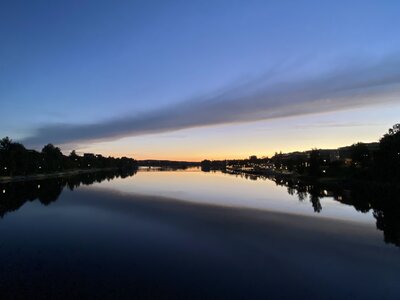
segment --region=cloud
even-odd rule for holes
[[[38,146],[50,142],[57,144],[82,143],[117,139],[124,137],[167,132],[196,127],[274,119],[285,117],[336,111],[398,101],[396,97],[400,90],[400,60],[395,57],[388,57],[377,61],[370,61],[353,63],[305,78],[294,78],[290,80],[280,80],[275,70],[273,75],[269,74],[252,82],[243,83],[218,92],[161,108],[141,114],[134,114],[115,119],[89,124],[50,124],[37,129],[34,134],[22,141],[27,145]]]
[[[301,129],[308,129],[317,127],[320,128],[344,128],[365,127],[375,127],[383,124],[368,122],[318,122],[316,123],[297,125],[296,128]]]

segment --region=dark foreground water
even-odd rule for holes
[[[93,174],[69,178],[0,185],[0,299],[251,299],[313,299],[398,299],[400,292],[400,248],[396,247],[398,226],[390,212],[378,209],[367,203],[343,204],[348,201],[346,193],[338,195],[326,190],[315,191],[315,187],[289,187],[265,179],[255,178],[251,180],[222,173],[182,172],[139,172],[133,176],[114,178],[114,174]]]

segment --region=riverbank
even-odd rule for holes
[[[29,175],[11,176],[0,176],[0,183],[18,182],[25,181],[38,180],[42,180],[52,178],[56,178],[68,176],[72,176],[82,174],[104,171],[116,170],[118,168],[96,168],[94,169],[77,169],[59,172],[52,173],[34,174]]]

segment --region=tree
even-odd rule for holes
[[[70,158],[76,158],[79,156],[77,155],[75,150],[72,150],[70,154],[69,155]]]
[[[44,157],[44,166],[46,171],[58,171],[62,169],[63,165],[63,155],[60,149],[52,144],[48,144],[42,148],[42,153]]]
[[[400,123],[396,124],[391,128],[388,130],[388,134],[386,135],[392,136],[398,134],[400,131]]]
[[[353,144],[350,148],[350,153],[352,161],[356,164],[358,164],[364,167],[367,165],[370,160],[370,152],[368,148],[365,144],[361,143],[356,143],[358,144]]]
[[[23,175],[29,173],[32,168],[32,164],[34,163],[34,159],[31,154],[22,144],[13,142],[10,138],[6,137],[0,140],[0,157],[1,175]]]
[[[50,143],[46,145],[45,145],[42,150],[42,153],[47,155],[58,156],[62,156],[62,154],[60,148],[54,146],[54,145]]]
[[[382,179],[391,180],[395,180],[400,178],[400,124],[395,124],[392,128],[388,130],[388,133],[383,136],[380,141],[379,146],[379,150],[376,163],[376,167],[379,171],[379,173]]]
[[[7,136],[0,140],[0,150],[6,151],[9,150],[9,149],[12,144],[13,143],[11,139]]]
[[[318,176],[320,172],[320,151],[316,149],[313,149],[310,154],[309,165],[309,175],[314,176]]]

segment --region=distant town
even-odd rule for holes
[[[396,182],[400,177],[400,124],[396,124],[381,138],[379,142],[367,143],[360,142],[352,145],[335,149],[314,149],[302,152],[281,153],[277,153],[271,158],[266,157],[260,158],[254,155],[245,160],[205,160],[201,162],[202,171],[223,170],[230,172],[238,172],[263,175],[278,175],[296,176],[306,178],[323,178],[335,180],[341,180],[358,179],[391,182]]]
[[[215,161],[203,160],[202,165],[205,169],[208,165],[212,169],[215,167],[223,167],[229,170],[239,170],[243,171],[262,170],[277,170],[288,173],[295,171],[301,173],[303,173],[310,165],[310,159],[313,155],[317,155],[319,159],[322,174],[327,173],[328,170],[331,163],[339,163],[345,166],[356,166],[367,161],[372,158],[372,154],[379,150],[379,142],[367,143],[361,143],[361,142],[355,145],[337,148],[338,149],[317,149],[300,152],[298,151],[287,153],[277,153],[271,158],[265,157],[259,158],[255,155],[250,156],[248,159],[240,160],[231,160]],[[355,152],[360,151],[362,159],[358,159]]]

